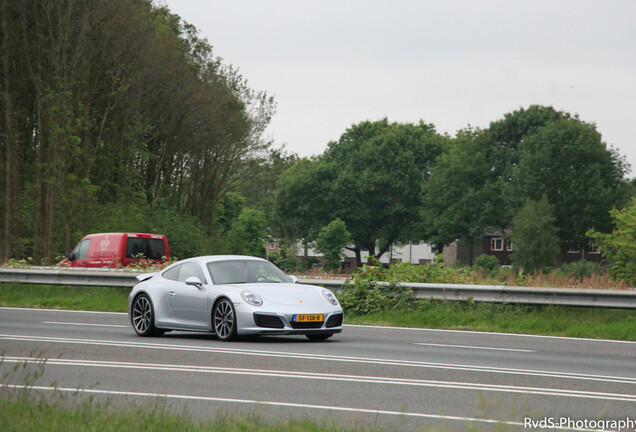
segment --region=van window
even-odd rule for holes
[[[75,259],[85,259],[87,256],[89,248],[90,243],[90,239],[84,239],[79,245],[75,254]]]
[[[126,249],[126,258],[143,258],[155,260],[161,260],[165,253],[164,243],[162,239],[134,238],[128,238]]]

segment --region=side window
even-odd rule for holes
[[[181,267],[181,271],[178,280],[184,283],[188,277],[195,276],[199,278],[202,283],[207,283],[204,273],[200,265],[194,262],[184,263]]]
[[[126,258],[135,258],[146,257],[143,241],[142,239],[131,237],[127,239],[126,252]]]
[[[76,259],[85,259],[87,256],[90,243],[90,239],[86,239],[81,242],[78,247],[75,256]]]
[[[181,269],[182,265],[178,265],[178,266],[173,267],[162,274],[162,277],[170,280],[177,281],[179,280],[179,276]]]
[[[165,250],[164,243],[162,239],[144,239],[146,242],[147,256],[149,259],[160,260],[165,254]]]

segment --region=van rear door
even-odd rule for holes
[[[124,265],[127,265],[136,262],[140,259],[145,259],[159,262],[169,255],[166,245],[165,236],[161,235],[145,234],[128,234],[125,253]]]

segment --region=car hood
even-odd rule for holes
[[[234,286],[252,291],[262,297],[265,302],[270,302],[283,305],[296,305],[300,304],[307,305],[316,305],[325,302],[324,297],[321,295],[319,287],[289,283],[290,284],[280,283],[272,283],[258,284],[243,284]]]

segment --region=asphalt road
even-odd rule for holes
[[[53,388],[78,398],[88,394],[124,403],[150,404],[161,395],[172,410],[184,410],[195,419],[209,419],[217,413],[245,413],[267,419],[308,418],[345,425],[374,426],[403,430],[433,426],[451,430],[494,430],[494,422],[506,422],[508,430],[529,430],[530,421],[564,425],[581,430],[612,429],[613,424],[604,424],[600,421],[633,421],[625,430],[636,430],[636,343],[489,333],[351,326],[345,326],[344,332],[323,343],[313,343],[300,336],[250,338],[232,343],[220,342],[212,335],[173,331],[159,338],[140,338],[134,333],[125,314],[0,308],[0,352],[4,357],[0,366],[3,386],[25,384],[25,368],[12,371],[16,365],[46,357],[43,375],[30,384],[38,391],[52,393]]]

